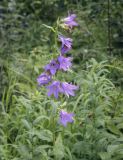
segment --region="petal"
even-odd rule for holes
[[[71,50],[71,48],[67,48],[65,45],[62,49],[61,47],[61,52],[62,54],[66,53]]]
[[[65,127],[67,126],[67,121],[66,121],[62,119],[60,119],[60,123]]]
[[[56,69],[55,68],[51,68],[50,71],[52,75],[55,75],[56,71]]]
[[[75,19],[76,18],[76,14],[71,14],[71,18]]]
[[[52,94],[53,93],[49,90],[47,94],[49,98]]]
[[[54,95],[57,100],[58,97],[58,92],[57,88],[54,92]]]

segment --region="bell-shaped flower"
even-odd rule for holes
[[[45,71],[50,72],[51,75],[55,75],[55,74],[59,68],[59,65],[56,60],[52,60],[51,62],[44,67]]]
[[[67,126],[67,123],[73,123],[74,122],[73,118],[74,114],[72,113],[67,113],[66,111],[62,110],[60,112],[59,119],[59,123],[65,127]]]
[[[62,90],[62,89],[59,81],[53,81],[52,84],[51,83],[48,87],[47,85],[48,92],[48,96],[54,95],[55,98],[58,98],[60,92],[61,94]]]
[[[72,39],[71,38],[67,38],[63,36],[60,35],[59,37],[59,41],[60,40],[62,44],[61,49],[61,54],[64,54],[71,50],[72,46]]]
[[[70,68],[72,65],[71,60],[72,62],[72,58],[70,57],[67,58],[63,56],[59,56],[58,59],[59,65],[59,69],[66,71],[69,69],[70,69]]]
[[[51,76],[46,73],[42,73],[42,74],[38,76],[37,81],[39,86],[41,86],[47,84],[51,81]]]
[[[75,14],[72,14],[67,17],[63,19],[63,21],[67,27],[71,29],[76,26],[78,26],[78,24],[75,20],[76,16]]]
[[[71,96],[75,96],[75,95],[74,91],[79,89],[79,87],[68,83],[66,82],[62,82],[61,85],[63,94],[67,95],[69,98],[69,94]]]

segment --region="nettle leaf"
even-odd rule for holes
[[[21,120],[23,124],[26,129],[31,130],[32,128],[31,124],[25,119],[23,119]]]
[[[114,153],[114,152],[118,147],[118,145],[109,145],[107,149],[107,150],[110,154]]]
[[[118,144],[114,145],[109,145],[107,149],[108,153],[110,153],[112,157],[112,160],[119,160],[123,159],[123,144]]]
[[[65,154],[64,151],[65,153],[64,148],[64,147],[62,139],[61,134],[59,134],[55,142],[55,144],[53,150],[54,155],[57,160],[62,160],[60,159],[64,158]]]
[[[34,149],[33,153],[36,155],[40,156],[40,155],[46,158],[48,158],[47,151],[45,150],[49,150],[51,147],[50,145],[40,145],[42,146],[38,146],[34,147]]]
[[[73,160],[72,154],[69,148],[67,147],[65,147],[65,149],[68,155],[67,155],[69,160]]]
[[[35,156],[36,155],[39,155],[41,153],[43,157],[44,155],[46,157],[47,156],[47,152],[45,150],[42,146],[37,146],[39,147],[35,147],[33,152]]]
[[[20,144],[19,148],[18,146],[18,151],[21,157],[26,159],[29,160],[27,159],[32,159],[32,155],[30,151],[29,150],[29,149],[26,145]]]
[[[45,116],[46,115],[42,115],[38,117],[34,120],[33,124],[35,125],[39,123],[43,120],[44,122],[44,120],[48,120],[49,122],[49,117]]]
[[[115,156],[116,153],[120,154],[121,152],[123,156],[123,144],[117,144],[115,145],[109,145],[107,149],[107,151],[113,155],[114,154]]]
[[[91,147],[89,143],[85,141],[80,141],[76,143],[73,145],[72,153],[73,151],[73,153],[84,154],[91,154],[89,153],[90,151],[90,147]]]
[[[109,153],[105,152],[100,152],[98,155],[100,156],[101,160],[110,160],[111,159],[111,155]]]
[[[41,131],[35,131],[35,133],[34,134],[40,139],[44,141],[51,142],[53,141],[53,135],[51,131],[47,130],[43,130]]]
[[[60,102],[50,101],[52,102],[50,102],[53,109],[52,110],[52,115],[55,116],[57,111],[58,106],[59,108]]]
[[[118,129],[122,129],[123,127],[123,123],[119,123],[117,126]]]
[[[117,135],[121,135],[121,133],[117,127],[112,123],[108,123],[107,126],[108,129],[113,133]]]

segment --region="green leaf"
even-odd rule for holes
[[[53,141],[53,135],[51,131],[47,130],[44,130],[40,131],[36,131],[35,134],[36,136],[37,134],[38,138],[44,141],[51,142]]]
[[[21,120],[25,128],[28,128],[26,129],[31,130],[32,127],[31,126],[27,120],[25,119],[23,119]]]
[[[115,155],[117,153],[122,153],[123,155],[123,144],[117,144],[115,145],[109,145],[107,149],[108,152]]]
[[[115,153],[114,152],[118,147],[118,145],[109,145],[107,149],[107,151],[111,154]]]
[[[45,149],[48,149],[52,147],[49,145],[40,145],[42,146],[38,146],[34,148],[34,152],[35,154],[42,153],[42,154],[46,152]]]
[[[54,32],[55,32],[54,28],[45,24],[41,24],[44,26],[49,29],[50,29]]]
[[[57,160],[62,160],[60,159],[64,158],[64,148],[62,140],[61,134],[59,134],[55,142],[55,144],[53,150],[55,157]]]
[[[121,133],[116,126],[112,123],[108,123],[107,126],[108,129],[113,133],[117,135],[120,135]]]
[[[110,154],[106,152],[100,152],[98,155],[100,156],[101,160],[110,160],[111,158]]]
[[[20,144],[19,148],[18,146],[18,151],[22,158],[28,159],[26,160],[32,159],[32,155],[29,150],[29,149],[26,145]]]
[[[49,122],[49,117],[48,117],[44,115],[38,117],[34,120],[33,124],[35,125],[39,123],[40,121],[44,120],[48,120]]]

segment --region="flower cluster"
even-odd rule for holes
[[[70,51],[72,48],[72,44],[73,40],[70,38],[66,37],[62,35],[58,35],[58,38],[61,43],[60,54],[56,59],[51,60],[49,64],[48,64],[44,67],[44,71],[37,79],[38,85],[41,86],[45,85],[48,91],[47,95],[49,96],[54,95],[55,98],[57,99],[59,96],[59,94],[63,94],[67,96],[67,97],[71,96],[75,96],[74,90],[78,90],[79,87],[74,85],[70,83],[53,80],[53,76],[57,73],[58,70],[65,71],[65,72],[69,70],[71,68],[72,64],[72,58],[70,57],[66,57],[66,53]],[[74,114],[72,113],[68,113],[62,110],[60,113],[60,117],[59,122],[64,126],[66,126],[68,122],[71,123],[73,122],[73,118]],[[78,24],[75,20],[76,16],[75,14],[72,14],[62,20],[62,21],[67,28],[71,30],[73,27],[78,26]],[[47,85],[49,86],[46,86]]]

